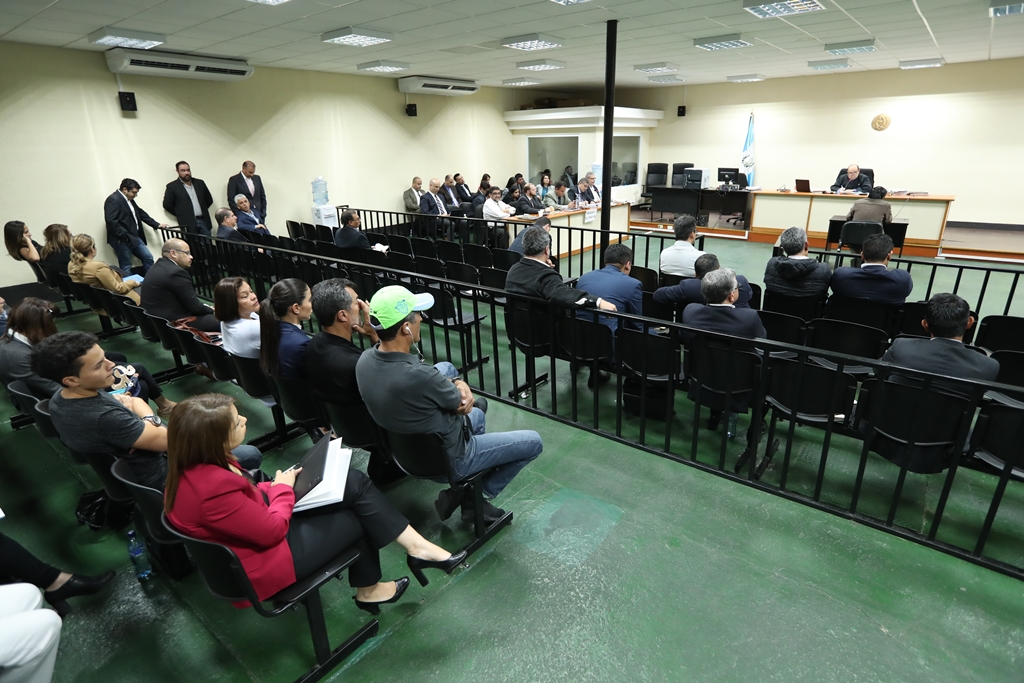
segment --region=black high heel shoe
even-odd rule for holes
[[[357,607],[369,613],[376,615],[380,613],[379,605],[397,602],[402,596],[410,584],[409,577],[403,577],[395,581],[396,587],[396,592],[390,599],[377,602],[363,602],[354,597],[353,598]]]
[[[410,570],[414,575],[422,586],[427,586],[429,582],[422,570],[425,569],[440,569],[450,574],[455,567],[464,562],[468,553],[464,550],[458,553],[452,555],[448,559],[440,561],[432,561],[407,555],[407,563]]]
[[[116,574],[113,570],[96,576],[87,576],[73,575],[59,589],[52,591],[44,591],[44,598],[57,612],[60,617],[64,617],[71,612],[71,607],[67,602],[67,598],[94,594],[109,584]]]

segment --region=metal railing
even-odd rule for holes
[[[873,527],[1023,580],[1024,574],[1024,485],[1011,474],[1024,460],[1024,433],[1017,435],[1000,468],[985,465],[964,451],[986,436],[992,408],[1016,411],[1014,424],[1024,425],[1024,405],[1007,399],[1021,388],[900,369],[875,360],[761,339],[753,340],[702,331],[670,321],[616,313],[567,312],[535,299],[513,296],[501,289],[291,250],[220,242],[188,234],[188,242],[206,261],[193,263],[210,283],[224,275],[244,275],[258,293],[284,277],[299,277],[311,286],[330,277],[348,277],[365,300],[379,287],[394,283],[434,294],[437,306],[427,313],[419,350],[427,362],[453,361],[476,392],[615,441]],[[934,452],[924,472],[898,443],[900,438]],[[706,423],[710,409],[724,410],[716,433]],[[741,448],[743,431],[759,439],[755,449]],[[733,437],[728,434],[728,412],[741,414]],[[602,322],[614,320],[620,329],[614,336]],[[938,385],[960,394],[960,399],[932,389]],[[758,436],[763,419],[769,426],[768,438]]]

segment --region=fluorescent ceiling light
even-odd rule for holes
[[[566,64],[565,62],[547,59],[542,59],[516,63],[516,67],[520,69],[530,70],[534,71],[549,70],[565,68]]]
[[[95,44],[117,47],[140,49],[150,49],[166,42],[165,35],[109,27],[105,27],[88,35],[89,41]]]
[[[678,71],[678,67],[674,64],[664,62],[656,63],[636,65],[632,68],[636,71],[652,74],[659,74],[674,73]]]
[[[252,2],[259,4],[269,5],[273,6],[283,4],[290,0],[248,0]]]
[[[583,3],[583,2],[587,2],[590,0],[551,0],[554,2],[561,5],[565,6]]]
[[[830,70],[850,68],[847,57],[842,59],[811,61],[807,63],[808,67],[817,70]]]
[[[675,75],[671,74],[667,75],[652,76],[648,79],[650,82],[663,84],[672,83],[682,83],[686,80]]]
[[[992,0],[989,11],[989,17],[993,18],[1014,15],[1024,14],[1024,3],[1002,4],[1002,0]]]
[[[542,83],[542,80],[530,77],[522,76],[514,78],[502,80],[502,84],[508,86],[527,86],[538,85]]]
[[[728,76],[727,80],[734,83],[757,82],[766,80],[766,76],[758,74],[745,74],[747,75]]]
[[[908,69],[927,68],[940,67],[944,64],[944,60],[941,58],[936,58],[934,59],[912,60],[899,62],[899,67],[902,69]]]
[[[786,16],[822,10],[826,8],[817,0],[782,0],[774,2],[764,2],[764,0],[744,0],[742,7],[759,18],[768,18]]]
[[[736,33],[727,35],[697,39],[693,40],[693,46],[710,51],[715,50],[731,49],[751,46],[752,44],[742,39],[741,34]]]
[[[381,73],[390,73],[410,69],[411,65],[404,62],[381,60],[370,62],[357,65],[357,70]]]
[[[874,38],[865,40],[840,43],[826,44],[824,49],[831,54],[838,55],[850,54],[876,51],[875,42]]]
[[[537,33],[506,38],[499,43],[504,47],[526,51],[550,49],[563,46],[559,39]]]
[[[365,47],[387,42],[393,41],[393,34],[389,33],[351,27],[347,27],[341,29],[321,34],[321,41],[323,42],[350,46]]]

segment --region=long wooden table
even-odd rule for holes
[[[587,220],[588,210],[583,209],[560,212],[546,215],[551,219],[552,252],[557,256],[561,257],[577,253],[582,250],[588,250],[600,245],[601,214],[608,209],[611,213],[610,230],[614,233],[629,233],[630,203],[613,204],[610,208],[601,207],[595,210],[592,220]],[[517,217],[511,220],[517,225],[511,238],[532,224],[536,217]],[[582,228],[582,230],[570,230],[561,228]],[[613,237],[612,242],[620,241]]]
[[[837,214],[845,215],[860,196],[810,193],[767,191],[756,191],[751,193],[753,198],[749,228],[754,233],[778,234],[790,227],[803,227],[811,237],[823,238],[827,235],[830,219]],[[894,218],[905,219],[908,223],[906,245],[936,248],[940,246],[950,206],[956,197],[943,195],[925,195],[921,196],[891,196],[886,199],[891,203]]]

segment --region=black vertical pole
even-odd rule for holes
[[[602,172],[601,250],[602,255],[609,245],[611,213],[612,173],[611,174],[614,129],[615,80],[617,33],[617,20],[609,20],[607,24],[606,41],[606,61]]]

